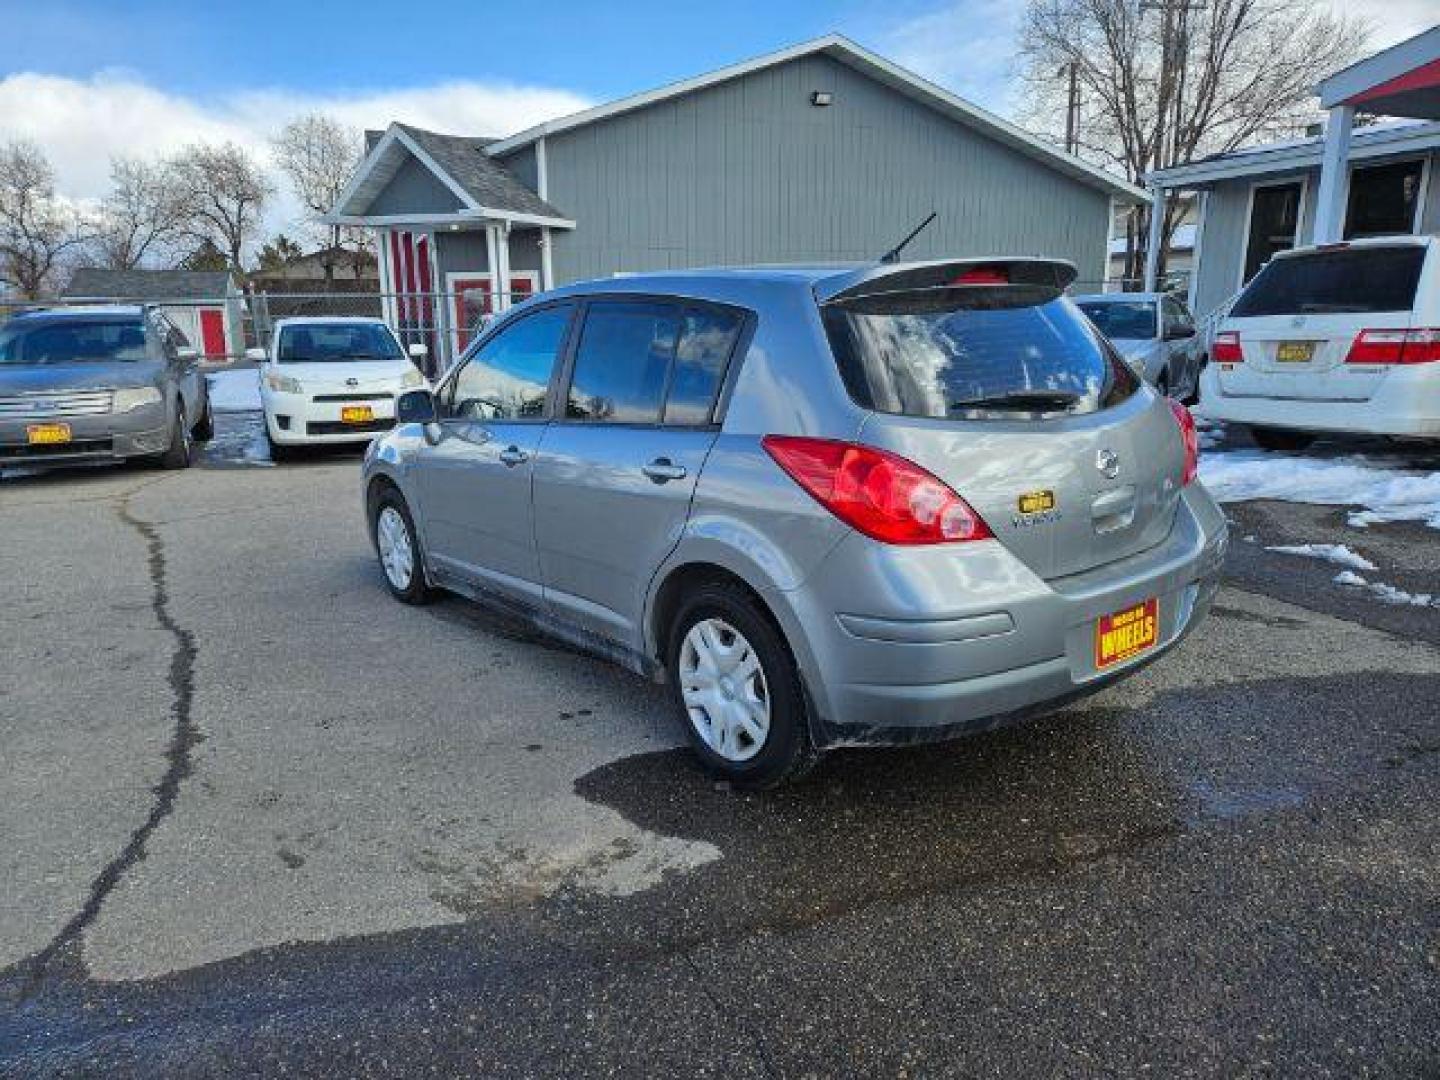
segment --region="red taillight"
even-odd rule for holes
[[[1214,362],[1225,364],[1243,363],[1243,357],[1239,333],[1235,331],[1221,331],[1216,334],[1213,341],[1211,353]]]
[[[1198,435],[1194,420],[1188,408],[1174,399],[1167,399],[1180,431],[1184,452],[1184,465],[1182,475],[1182,486],[1188,485],[1196,478],[1198,467]]]
[[[979,266],[967,269],[960,274],[952,281],[951,285],[1006,285],[1010,283],[1009,271],[1002,267]]]
[[[1357,335],[1345,360],[1350,364],[1416,364],[1440,361],[1440,329],[1365,329]]]
[[[764,437],[761,444],[783,470],[824,507],[858,531],[874,539],[891,544],[931,544],[985,539],[993,536],[985,523],[957,493],[929,472],[897,455],[871,447],[831,440],[773,435]]]

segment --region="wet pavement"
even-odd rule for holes
[[[663,690],[456,600],[409,610],[384,595],[359,523],[354,454],[334,453],[275,469],[258,460],[245,416],[231,416],[201,467],[182,474],[100,469],[0,482],[0,596],[20,634],[0,670],[0,882],[0,1075],[607,1075],[1244,1075],[1425,1076],[1440,1073],[1440,612],[1397,611],[1334,586],[1334,566],[1265,550],[1284,543],[1350,542],[1398,582],[1422,585],[1440,558],[1440,532],[1408,524],[1348,529],[1342,512],[1277,503],[1235,504],[1236,556],[1213,616],[1176,653],[1096,697],[1027,725],[936,747],[835,752],[796,787],[757,796],[720,789],[692,766]]]

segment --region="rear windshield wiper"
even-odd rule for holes
[[[1082,395],[1076,392],[1060,390],[1016,390],[1000,394],[976,397],[953,402],[950,406],[952,410],[985,409],[1024,411],[1055,411],[1072,409],[1081,400]]]

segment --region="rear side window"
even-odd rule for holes
[[[576,355],[566,412],[569,419],[606,421],[620,423],[654,423],[659,421],[666,382],[679,333],[680,310],[670,305],[616,302],[599,302],[589,306]]]
[[[1135,376],[1074,304],[1047,287],[991,287],[944,288],[880,294],[825,305],[823,317],[831,345],[850,393],[860,406],[888,413],[930,418],[985,419],[987,414],[1092,412],[1126,399],[1138,386]]]
[[[1426,251],[1425,247],[1411,245],[1316,252],[1272,260],[1246,289],[1229,313],[1234,317],[1338,313],[1361,313],[1407,311],[1414,307],[1416,291]]]
[[[595,300],[588,307],[576,352],[566,407],[567,420],[699,427],[710,423],[726,367],[741,332],[744,316],[739,312],[673,300]]]

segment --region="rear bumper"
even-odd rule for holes
[[[825,744],[917,741],[979,731],[1095,691],[1137,669],[1176,645],[1207,612],[1218,585],[1227,543],[1224,516],[1198,484],[1185,491],[1171,535],[1155,548],[1090,572],[1046,583],[1034,576],[997,542],[907,552],[896,564],[895,551],[856,536],[847,538],[803,588],[770,597],[792,642],[818,716],[816,739]],[[1094,656],[1096,620],[1153,598],[1159,603],[1158,644],[1131,659],[1099,669]],[[889,576],[876,587],[876,557],[890,561]],[[883,614],[855,613],[866,604]]]
[[[1387,373],[1370,398],[1365,400],[1335,401],[1309,400],[1286,397],[1231,396],[1221,393],[1218,373],[1212,365],[1201,378],[1201,414],[1222,421],[1305,431],[1427,437],[1440,437],[1440,363],[1397,367]]]

